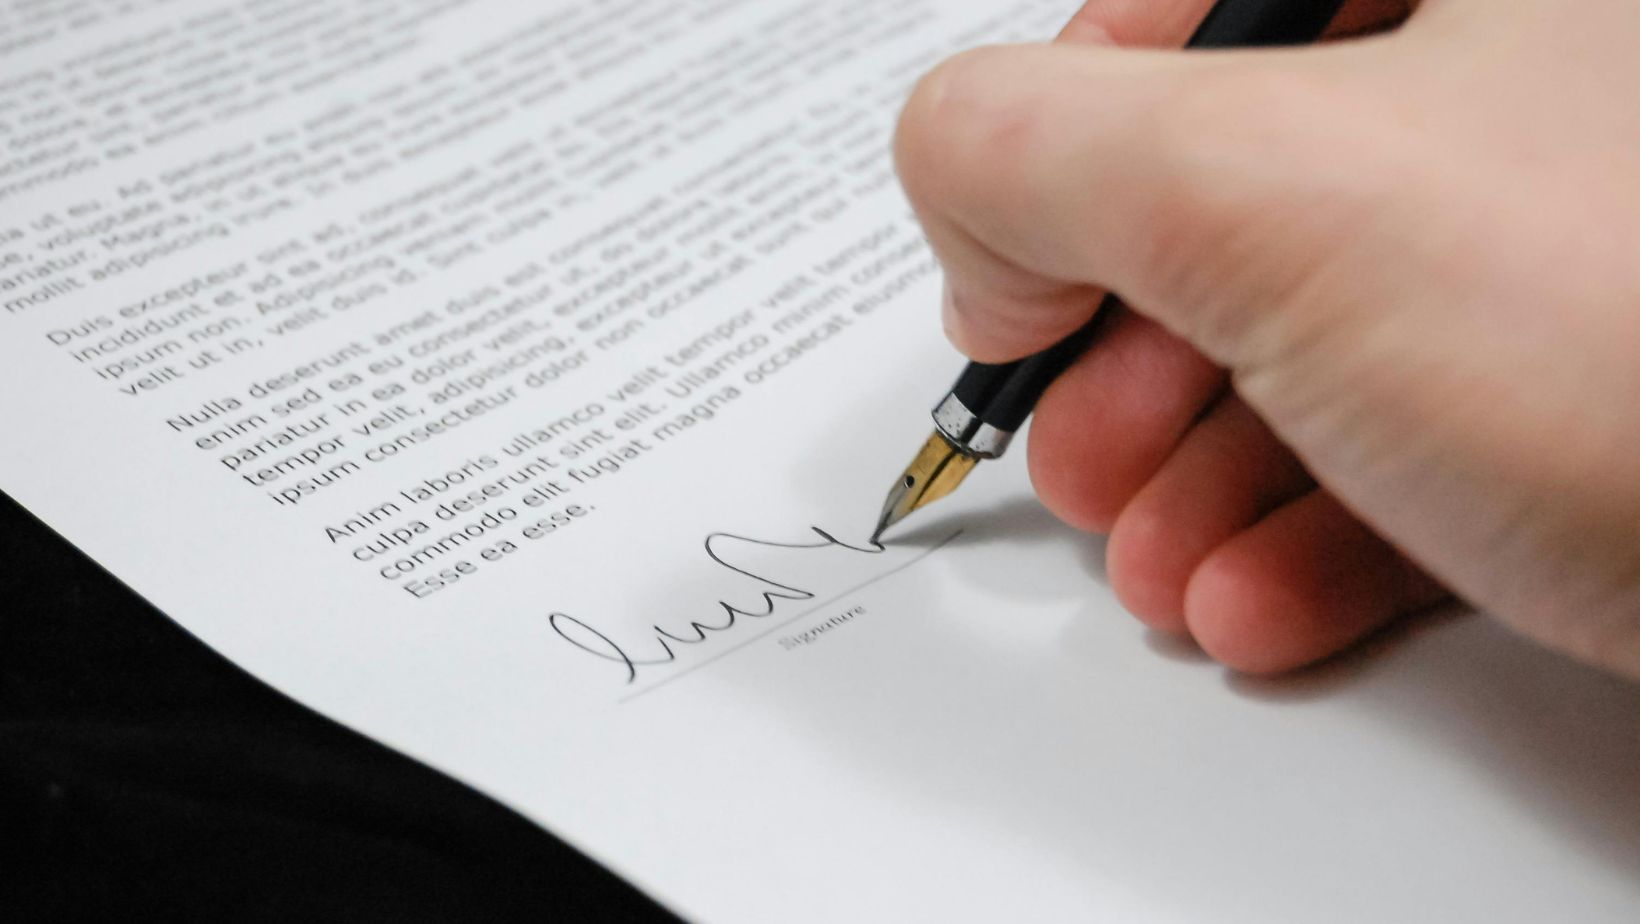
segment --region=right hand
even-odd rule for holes
[[[1438,602],[1449,590],[1535,639],[1640,678],[1640,92],[1640,5],[1626,0],[1429,0],[1395,33],[1316,48],[1186,53],[1111,47],[1179,45],[1211,3],[1094,0],[1066,33],[1075,43],[980,50],[946,63],[921,83],[902,118],[896,149],[902,179],[949,278],[948,333],[972,358],[999,363],[1040,350],[1085,322],[1106,288],[1132,307],[1044,397],[1031,430],[1031,474],[1044,501],[1072,525],[1111,532],[1110,575],[1123,602],[1156,628],[1191,632],[1209,653],[1244,671],[1282,671],[1328,655],[1397,616]],[[1390,3],[1354,5],[1356,23],[1381,22]]]

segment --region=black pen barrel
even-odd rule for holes
[[[1221,48],[1295,45],[1313,42],[1324,33],[1343,5],[1342,0],[1225,0],[1214,5],[1187,44],[1188,48]]]
[[[1078,330],[1047,349],[1020,360],[1003,364],[969,363],[951,390],[965,407],[982,421],[1002,431],[1015,432],[1022,426],[1049,385],[1079,356],[1087,350],[1109,317],[1122,307],[1116,297],[1107,297],[1092,318]]]

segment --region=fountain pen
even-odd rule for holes
[[[1089,322],[1066,338],[1038,354],[1005,364],[970,363],[933,412],[935,429],[907,469],[891,488],[870,541],[877,543],[885,531],[915,511],[952,493],[982,460],[1000,458],[1049,385],[1096,340],[1099,331],[1122,306],[1115,295],[1106,296]],[[1221,48],[1304,44],[1320,38],[1336,15],[1344,0],[1218,0],[1185,46],[1191,48]]]

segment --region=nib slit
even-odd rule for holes
[[[872,542],[878,545],[884,532],[916,510],[951,493],[977,464],[978,459],[961,451],[937,431],[926,442],[911,464],[889,492],[872,536]]]

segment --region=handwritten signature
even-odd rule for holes
[[[780,611],[782,604],[815,600],[816,592],[790,585],[735,565],[722,556],[715,544],[731,541],[769,548],[808,551],[834,548],[867,555],[881,555],[887,550],[879,543],[864,547],[847,544],[816,526],[811,531],[822,541],[799,543],[780,543],[724,533],[713,533],[704,540],[706,555],[717,565],[757,582],[757,602],[743,606],[723,600],[716,601],[723,615],[712,621],[691,620],[685,629],[677,632],[656,624],[652,626],[653,638],[641,654],[634,654],[588,622],[562,612],[553,612],[549,618],[550,626],[565,641],[587,654],[616,664],[625,672],[627,684],[636,683],[641,668],[672,664],[678,660],[679,646],[698,645],[734,628],[742,619],[766,619]]]

